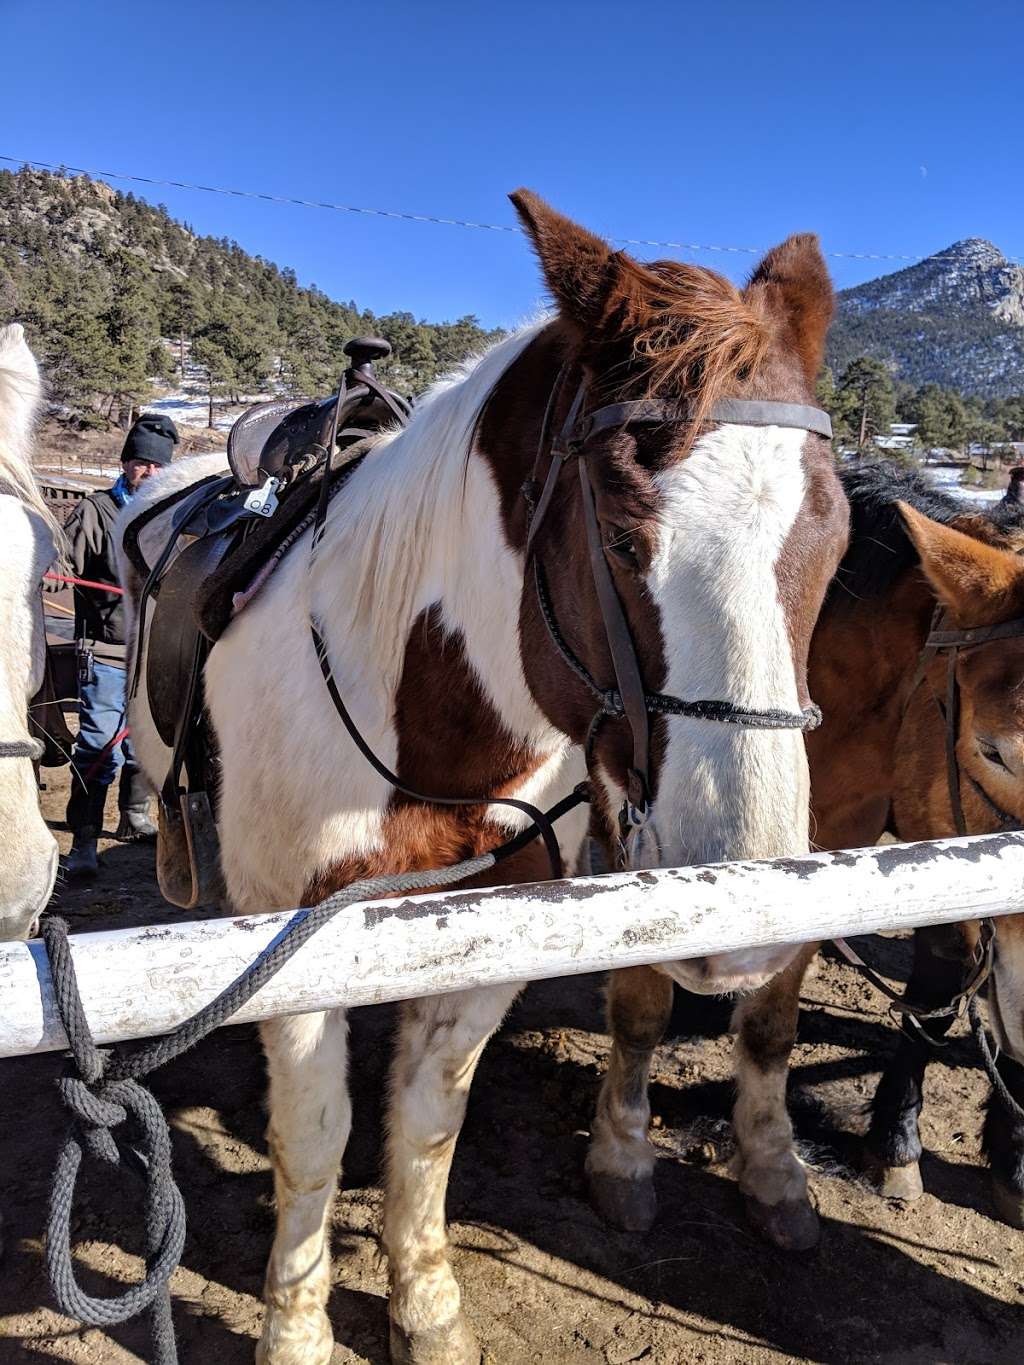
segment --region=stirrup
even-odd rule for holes
[[[219,841],[208,795],[204,790],[182,793],[178,810],[160,800],[156,864],[158,883],[164,899],[181,908],[190,909],[216,904],[223,899],[225,892],[220,866]]]

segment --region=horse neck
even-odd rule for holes
[[[42,659],[43,637],[39,588],[41,577],[53,558],[54,547],[48,524],[15,494],[0,494],[0,611],[5,624],[0,636],[0,711],[6,722],[14,717],[23,727],[28,696],[38,683]]]
[[[415,750],[426,775],[436,782],[438,762],[447,774],[457,765],[473,791],[493,789],[563,747],[565,740],[544,718],[526,684],[520,650],[519,617],[523,580],[523,553],[510,546],[503,517],[502,494],[492,466],[475,449],[480,414],[493,388],[534,337],[531,327],[499,344],[455,381],[439,386],[417,410],[408,428],[378,443],[336,502],[314,571],[313,604],[325,627],[333,656],[358,657],[359,684],[369,710],[379,709],[380,729],[396,728],[397,758]],[[527,475],[533,454],[525,441],[515,456],[519,484]],[[455,758],[455,752],[474,747],[458,741],[458,733],[476,736],[480,761]],[[510,750],[520,756],[509,765]]]

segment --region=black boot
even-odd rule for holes
[[[141,770],[135,762],[127,761],[123,766],[118,795],[120,817],[115,837],[122,840],[151,842],[155,841],[158,832],[150,817],[150,788]]]
[[[84,880],[94,878],[99,871],[97,841],[102,832],[104,808],[108,787],[94,782],[84,783],[74,777],[66,815],[67,823],[74,835],[72,847],[65,863],[65,875],[70,880]]]

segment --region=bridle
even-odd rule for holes
[[[649,399],[612,403],[585,412],[588,382],[581,378],[556,439],[549,436],[555,411],[572,369],[568,363],[560,371],[547,404],[531,478],[521,488],[529,512],[524,572],[531,568],[542,619],[558,655],[599,703],[584,742],[589,772],[596,735],[604,719],[625,720],[631,733],[632,762],[628,769],[625,799],[619,813],[620,842],[647,823],[651,807],[650,754],[650,715],[672,715],[739,726],[748,729],[809,731],[821,724],[821,710],[812,704],[799,711],[744,708],[728,700],[706,699],[687,700],[645,689],[636,647],[606,556],[596,506],[590,459],[593,439],[604,432],[643,425],[676,426],[690,421],[685,404]],[[602,688],[568,643],[555,614],[542,561],[536,549],[536,538],[550,508],[562,470],[575,460],[578,471],[590,568],[617,685]],[[713,403],[704,420],[751,426],[775,426],[802,429],[831,439],[831,421],[826,411],[806,405],[772,401],[726,398]],[[539,477],[546,452],[550,457],[543,485]]]
[[[925,680],[930,663],[943,652],[947,655],[945,701],[932,688],[932,697],[944,722],[947,786],[956,831],[959,836],[966,836],[968,832],[962,804],[962,775],[956,751],[959,737],[960,689],[957,667],[960,650],[997,640],[1024,636],[1024,616],[994,625],[974,627],[958,630],[944,628],[946,611],[939,605],[935,609],[929,631],[903,709],[904,716],[915,693]],[[999,822],[998,831],[1005,832],[1020,830],[1021,824],[1017,819],[1003,810],[972,775],[967,774],[967,779],[973,791]]]

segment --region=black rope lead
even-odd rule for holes
[[[582,784],[498,848],[448,867],[385,875],[354,882],[311,908],[297,911],[277,938],[219,995],[170,1033],[132,1047],[97,1048],[81,1002],[66,922],[56,916],[45,918],[42,933],[59,1013],[70,1047],[72,1062],[58,1083],[59,1094],[72,1122],[57,1159],[47,1222],[46,1257],[51,1289],[62,1312],[90,1326],[109,1327],[149,1311],[154,1352],[152,1365],[177,1365],[168,1283],[183,1252],[186,1230],[184,1202],[172,1174],[170,1133],[158,1102],[139,1079],[178,1057],[232,1017],[338,912],[357,902],[450,886],[487,871],[550,829],[553,823],[591,797],[586,784]],[[85,1156],[112,1167],[127,1166],[145,1185],[146,1269],[142,1279],[117,1296],[103,1299],[86,1293],[75,1277],[71,1244],[71,1221],[77,1180]],[[113,1131],[121,1127],[128,1135],[119,1139]]]
[[[59,1095],[72,1120],[56,1162],[47,1223],[46,1252],[48,1275],[58,1306],[69,1316],[96,1327],[114,1326],[149,1311],[155,1365],[178,1365],[171,1314],[169,1282],[183,1251],[186,1229],[184,1204],[171,1172],[169,1130],[157,1100],[133,1079],[109,1079],[106,1073],[110,1054],[96,1047],[81,1003],[65,920],[49,916],[42,927],[59,1010],[71,1048],[73,1064],[58,1081]],[[76,1279],[71,1248],[71,1221],[77,1177],[85,1154],[110,1166],[126,1165],[145,1185],[146,1270],[142,1279],[115,1297],[102,1298],[86,1293]],[[129,1136],[119,1142],[112,1130],[127,1125]]]
[[[1011,1092],[997,1066],[999,1051],[998,1046],[995,1053],[991,1049],[976,997],[971,998],[968,1008],[968,1016],[984,1070],[999,1100],[1016,1124],[1024,1124],[1024,1108]]]

